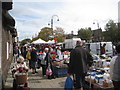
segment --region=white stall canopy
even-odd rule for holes
[[[41,39],[38,39],[38,40],[31,42],[34,44],[36,44],[47,43],[47,42]]]

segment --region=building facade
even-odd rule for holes
[[[0,90],[2,89],[2,68],[1,70],[2,62],[1,64],[2,58],[2,47],[1,49],[2,45],[2,4],[0,0]]]
[[[93,33],[92,37],[93,35],[92,41],[94,42],[98,42],[102,41],[102,37],[103,39],[102,34],[102,29],[95,29],[97,30],[92,30],[92,35]]]
[[[0,81],[1,79],[0,84],[0,88],[1,90],[4,86],[7,76],[8,71],[10,67],[11,63],[13,59],[13,46],[14,40],[17,35],[17,32],[15,28],[14,29],[15,25],[15,21],[11,15],[10,15],[8,11],[12,9],[12,3],[13,5],[12,1],[10,2],[4,2],[0,1],[0,4],[1,8],[0,13],[3,13],[1,14],[0,15]]]

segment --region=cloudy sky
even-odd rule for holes
[[[104,31],[105,24],[111,19],[115,21],[116,23],[118,20],[118,1],[120,0],[13,0],[13,8],[10,12],[10,13],[14,18],[16,21],[16,26],[19,35],[19,39],[21,40],[27,38],[32,38],[32,36],[34,36],[44,27],[48,26],[48,23],[50,23],[50,21],[53,15],[57,15],[59,17],[54,16],[53,19],[53,27],[55,30],[55,27],[60,27],[64,29],[65,33],[71,33],[71,31],[74,31],[74,34],[76,34],[78,30],[78,29],[83,28],[90,27],[94,30],[95,29],[97,29],[97,23],[99,23],[99,27],[101,27]],[[56,20],[59,18],[59,21]],[[95,24],[92,23],[95,22]]]

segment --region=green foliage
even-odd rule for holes
[[[42,28],[38,36],[38,38],[40,38],[45,41],[52,40],[52,38],[50,37],[52,34],[52,29],[48,27],[43,27],[45,28]]]
[[[56,27],[56,30],[54,30],[54,35],[57,39],[57,42],[63,42],[65,38],[64,31],[61,27]]]
[[[34,37],[31,42],[35,41],[39,39],[38,35],[37,37]]]
[[[73,37],[73,35],[71,34],[67,34],[65,35],[66,39],[72,39]]]
[[[55,38],[56,36],[57,42],[63,42],[65,38],[64,31],[62,28],[58,27],[55,28],[57,29],[53,31],[52,29],[48,27],[45,27],[40,30],[42,31],[40,31],[38,36],[32,39],[32,42],[40,38],[45,41],[53,40],[54,36]],[[55,34],[52,34],[53,33]]]
[[[116,23],[115,24],[113,20],[109,20],[107,24],[106,25],[105,30],[107,31],[103,32],[104,40],[109,41],[116,42],[120,40],[119,36],[120,34],[119,30],[118,29],[118,25]]]
[[[82,28],[79,30],[78,31],[78,37],[82,39],[82,40],[86,40],[87,41],[91,40],[92,36],[92,33],[91,28],[84,28],[86,29]]]
[[[20,42],[21,45],[23,45],[27,44],[31,42],[31,39],[27,38],[28,39],[25,39],[21,41]]]

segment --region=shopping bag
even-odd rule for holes
[[[52,71],[50,67],[50,65],[49,65],[46,70],[46,75],[52,76],[50,75],[52,75]]]
[[[35,66],[38,70],[41,66],[40,61],[38,59],[35,64]]]
[[[69,76],[67,76],[65,83],[64,90],[73,90],[73,81],[71,77]]]

